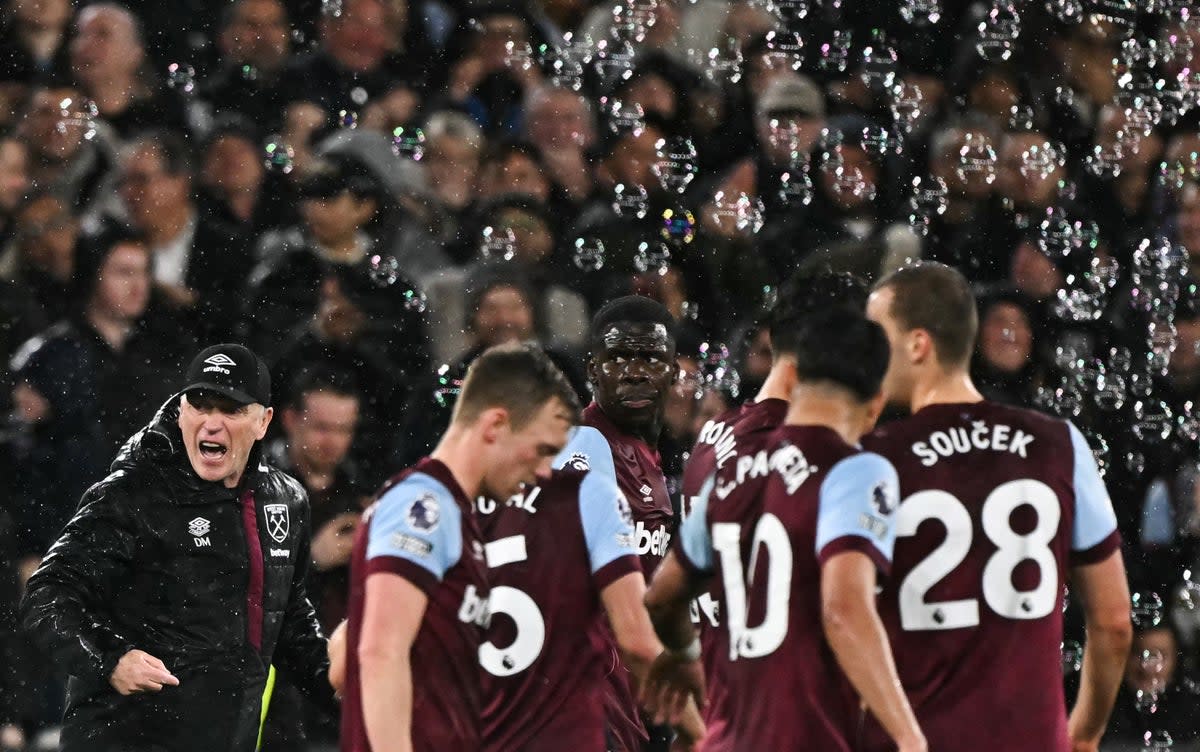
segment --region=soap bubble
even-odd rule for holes
[[[481,243],[479,249],[479,255],[484,259],[511,261],[516,256],[516,237],[514,232],[510,227],[489,226],[483,228],[481,235]]]
[[[636,137],[645,129],[645,111],[639,103],[619,99],[601,98],[600,102],[610,131],[615,134],[627,132]]]
[[[862,50],[861,57],[862,66],[859,75],[864,84],[873,91],[880,92],[885,92],[889,90],[895,85],[898,67],[898,55],[894,49],[880,33]]]
[[[1162,621],[1164,613],[1163,601],[1158,593],[1151,591],[1135,592],[1131,598],[1131,618],[1135,628],[1141,630],[1157,627]]]
[[[901,18],[906,22],[918,26],[922,26],[939,23],[942,10],[940,0],[904,0],[901,5],[899,11]]]
[[[663,211],[662,218],[661,234],[662,238],[678,246],[692,242],[695,235],[695,217],[691,211],[681,208],[668,208]]]
[[[437,406],[443,408],[449,408],[453,406],[461,392],[463,381],[462,377],[457,377],[455,370],[450,364],[441,364],[436,371],[437,376],[433,399]]]
[[[633,264],[636,270],[641,273],[653,272],[661,276],[667,274],[671,257],[671,253],[666,244],[656,240],[649,240],[640,242],[633,258]]]
[[[402,294],[405,310],[415,313],[426,313],[428,306],[427,297],[420,291],[412,288],[405,290]]]
[[[1081,670],[1083,657],[1083,647],[1079,642],[1072,640],[1062,642],[1060,648],[1063,674],[1068,676],[1077,673]]]
[[[740,376],[733,364],[729,348],[721,342],[703,342],[700,347],[698,361],[701,382],[706,389],[722,391],[737,397],[740,389]]]
[[[651,28],[657,23],[659,0],[621,0],[612,8],[613,27],[619,38],[638,43],[643,41]]]
[[[167,68],[167,74],[166,81],[168,88],[187,94],[193,93],[195,86],[195,71],[194,67],[185,63],[171,63]]]
[[[1000,0],[988,12],[977,28],[979,37],[976,43],[976,50],[983,59],[989,62],[1007,61],[1012,55],[1016,41],[1021,32],[1021,19],[1014,3]]]
[[[391,256],[374,254],[368,258],[368,275],[372,283],[378,287],[387,287],[395,284],[400,277],[400,266],[398,260]]]
[[[573,254],[572,258],[575,266],[582,271],[589,272],[595,272],[603,268],[606,259],[605,255],[606,250],[603,242],[597,238],[579,237],[572,244]]]
[[[769,31],[765,37],[763,56],[765,65],[768,69],[776,71],[799,71],[803,61],[803,49],[804,45],[802,37],[796,33],[777,31]]]
[[[600,40],[597,44],[595,53],[592,59],[592,65],[603,86],[612,87],[621,81],[628,80],[631,76],[636,63],[637,51],[630,41],[614,38]]]
[[[696,149],[690,138],[678,136],[659,139],[656,143],[656,158],[651,167],[651,171],[659,180],[666,192],[683,193],[699,172]]]
[[[410,126],[398,126],[392,130],[392,150],[398,156],[416,161],[420,161],[424,157],[426,146],[426,136],[421,128]]]
[[[347,110],[343,109],[338,112],[337,122],[340,128],[348,130],[357,129],[359,122],[359,117],[358,113],[352,110]]]
[[[612,206],[615,213],[620,217],[642,219],[647,215],[649,207],[649,198],[647,190],[642,185],[618,183],[614,188],[614,196]]]
[[[85,140],[93,140],[97,133],[97,121],[99,117],[99,110],[95,102],[85,98],[65,98],[60,100],[58,118],[55,124],[55,130],[61,134],[66,134],[69,129],[79,129],[81,137]]]
[[[960,180],[969,181],[973,175],[982,175],[985,182],[990,185],[995,181],[996,175],[997,155],[990,138],[984,135],[975,133],[967,133],[959,150],[958,159],[954,167],[956,175]]]
[[[264,147],[264,165],[269,172],[285,174],[291,173],[294,168],[294,150],[290,145],[276,138],[268,141]]]
[[[908,221],[914,232],[923,237],[928,234],[931,223],[935,217],[944,214],[948,207],[948,189],[944,180],[937,176],[913,177],[911,184],[914,191],[908,200]]]
[[[821,44],[818,49],[819,55],[817,66],[822,72],[830,74],[840,74],[845,73],[848,67],[852,43],[852,32],[848,30],[833,30],[830,41]]]

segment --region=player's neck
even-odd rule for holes
[[[783,360],[776,360],[772,366],[760,389],[754,399],[755,402],[761,402],[768,399],[778,399],[786,401],[790,400],[792,389],[795,384],[795,369],[794,364]]]
[[[430,457],[441,462],[447,467],[467,498],[474,499],[479,493],[484,475],[481,448],[472,433],[452,424],[448,429]]]
[[[911,402],[911,412],[915,413],[927,406],[939,404],[972,403],[982,401],[984,398],[973,383],[968,372],[962,368],[949,371],[937,371],[930,374],[928,378],[919,379],[914,387]]]
[[[786,421],[786,425],[819,426],[829,428],[837,433],[849,444],[856,445],[861,438],[863,425],[862,410],[848,403],[845,399],[833,398],[826,391],[799,386],[792,394]]]

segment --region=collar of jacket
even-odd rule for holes
[[[258,491],[265,482],[269,469],[263,460],[262,442],[256,442],[250,454],[241,484],[236,488],[231,489],[218,482],[206,481],[199,477],[192,468],[184,447],[182,434],[178,426],[180,393],[171,397],[161,406],[148,424],[129,439],[118,453],[111,466],[112,471],[153,469],[164,482],[167,498],[178,504],[198,504],[219,501],[236,501],[244,490]]]

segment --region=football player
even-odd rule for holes
[[[880,610],[891,637],[900,675],[932,750],[1077,752],[1096,751],[1117,691],[1131,640],[1130,602],[1113,508],[1085,438],[1071,422],[983,399],[967,373],[977,331],[976,302],[963,275],[942,264],[924,263],[901,270],[880,281],[868,300],[868,315],[887,330],[892,358],[884,386],[888,400],[912,412],[911,417],[880,427],[863,445],[889,459],[898,470],[902,502],[896,516],[896,541],[892,574],[880,595]],[[1080,693],[1069,719],[1065,707],[1060,659],[1064,586],[1070,584],[1082,599],[1087,629]],[[876,722],[867,720],[865,749],[874,752],[890,749]]]

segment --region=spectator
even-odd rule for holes
[[[1179,646],[1174,632],[1165,624],[1146,625],[1135,635],[1125,674],[1102,749],[1114,752],[1132,752],[1146,749],[1145,740],[1156,733],[1166,732],[1174,742],[1172,750],[1200,750],[1200,735],[1194,722],[1195,714],[1200,711],[1200,696],[1190,689],[1181,676]]]
[[[415,460],[432,450],[435,440],[449,422],[453,400],[448,398],[447,387],[463,379],[470,364],[489,347],[512,342],[545,342],[545,325],[554,310],[539,306],[536,291],[532,288],[526,275],[515,265],[494,261],[474,266],[461,285],[465,292],[461,330],[468,338],[468,349],[460,355],[455,354],[412,393],[399,436],[395,441],[395,453],[401,461]],[[587,395],[586,380],[578,353],[544,344],[543,349],[567,379],[580,397]]]
[[[394,17],[384,0],[343,0],[339,13],[323,14],[319,26],[320,45],[318,50],[295,59],[285,67],[280,85],[287,105],[285,120],[300,117],[299,113],[308,113],[321,127],[331,124],[341,110],[362,115],[362,108],[369,102],[386,106],[391,114],[389,120],[410,121],[418,105],[422,70],[430,60],[426,50],[403,47],[394,24],[387,22]],[[419,37],[403,36],[410,43]]]
[[[435,326],[438,357],[449,361],[462,353],[467,332],[461,329],[465,311],[469,312],[465,282],[479,266],[498,261],[509,261],[520,271],[534,296],[534,304],[545,327],[541,334],[548,345],[568,349],[578,347],[582,342],[588,314],[587,301],[571,285],[574,277],[557,251],[558,238],[546,207],[519,194],[499,197],[480,206],[464,236],[473,245],[476,255],[474,264],[460,269],[449,270],[431,282],[428,288],[430,307],[436,318]],[[496,238],[506,238],[497,246]]]
[[[345,617],[349,583],[350,556],[357,524],[372,490],[364,486],[349,453],[359,420],[360,397],[348,375],[319,367],[300,374],[289,390],[293,400],[282,410],[284,436],[266,445],[264,452],[271,464],[300,481],[309,499],[312,532],[311,565],[306,590],[323,631],[330,634]],[[337,725],[328,723],[318,708],[307,705],[298,688],[284,682],[277,687],[263,734],[264,748],[298,748],[306,739],[308,743],[337,744]]]
[[[437,206],[436,218],[438,239],[447,245],[457,245],[463,241],[459,236],[464,215],[474,199],[477,174],[484,145],[482,131],[467,115],[453,110],[444,110],[431,114],[425,124],[426,147],[422,163],[426,172],[433,200]]]
[[[331,157],[300,186],[302,220],[300,225],[266,235],[259,244],[258,265],[251,276],[245,314],[251,339],[269,361],[276,361],[283,343],[278,336],[308,322],[318,309],[319,296],[327,279],[337,278],[343,294],[359,290],[374,312],[386,314],[387,319],[368,322],[376,342],[386,348],[379,355],[403,370],[420,370],[426,361],[417,354],[427,352],[425,326],[417,288],[398,259],[382,251],[381,242],[372,232],[382,223],[381,209],[387,197],[373,173],[355,159],[341,156]]]
[[[30,176],[34,185],[42,189],[51,190],[64,198],[77,213],[93,210],[102,180],[115,163],[115,156],[105,137],[94,131],[95,124],[88,121],[85,103],[79,88],[55,84],[34,90],[23,113],[18,134],[30,149]]]
[[[151,306],[150,254],[144,238],[111,226],[81,242],[75,264],[73,297],[81,306],[72,316],[25,344],[13,359],[14,401],[23,420],[31,425],[35,437],[17,479],[24,500],[17,519],[24,555],[41,556],[74,509],[72,501],[100,476],[122,443],[145,422],[147,404],[159,403],[177,389],[184,360],[193,344],[168,314]]]
[[[177,102],[167,96],[154,76],[148,71],[146,51],[138,19],[128,9],[113,3],[100,2],[85,6],[78,15],[75,35],[70,44],[71,70],[82,94],[94,103],[101,117],[123,138],[128,138],[139,130],[164,127],[180,130],[184,127],[183,114]]]
[[[71,0],[8,0],[3,22],[0,26],[0,48],[7,51],[0,59],[0,82],[18,82],[29,85],[41,80],[64,77],[69,71],[67,56],[67,31],[73,12]]]
[[[1034,393],[1040,381],[1037,371],[1035,329],[1033,307],[1020,293],[1010,289],[1000,289],[979,297],[979,331],[972,371],[972,380],[986,399],[1018,406],[1032,406]]]
[[[507,141],[495,143],[485,150],[481,158],[478,172],[476,196],[478,202],[483,203],[503,195],[516,194],[527,196],[544,205],[550,198],[552,186],[545,167],[537,151],[528,143]]]
[[[271,129],[278,127],[284,102],[278,80],[292,50],[287,12],[280,0],[238,0],[224,8],[216,43],[220,54],[220,67],[211,78],[200,85],[199,96],[211,105],[214,115],[237,114],[260,128],[256,142]]]
[[[198,212],[202,216],[226,226],[240,226],[246,229],[247,238],[254,242],[268,229],[278,225],[286,209],[281,205],[294,194],[286,183],[266,173],[259,144],[248,127],[237,121],[226,121],[217,125],[206,141],[201,153],[199,172]]]
[[[12,228],[10,218],[29,186],[28,157],[26,148],[23,143],[11,137],[0,136],[0,247],[4,244],[12,233]]]
[[[592,195],[594,179],[586,154],[594,145],[597,137],[591,109],[586,99],[570,89],[544,86],[530,91],[526,105],[525,135],[530,143],[535,144],[554,186],[553,202],[565,212],[574,210]]]
[[[947,190],[944,212],[931,211],[923,254],[925,258],[956,266],[963,267],[970,263],[975,251],[972,239],[975,226],[980,222],[992,191],[996,175],[995,132],[989,122],[981,117],[966,116],[949,122],[932,133],[928,150],[929,177],[945,182]]]
[[[55,194],[38,190],[27,197],[14,214],[14,239],[0,259],[0,277],[17,284],[30,296],[37,310],[37,318],[47,324],[54,323],[65,317],[73,303],[70,290],[74,269],[75,246],[79,231],[79,223],[70,212],[70,208]]]
[[[152,253],[154,284],[169,304],[191,321],[195,330],[202,339],[217,339],[230,332],[236,319],[238,289],[252,266],[245,239],[237,229],[200,214],[193,192],[194,169],[191,155],[184,140],[168,131],[154,131],[140,135],[122,152],[118,178],[122,207],[132,227],[144,235]]]

